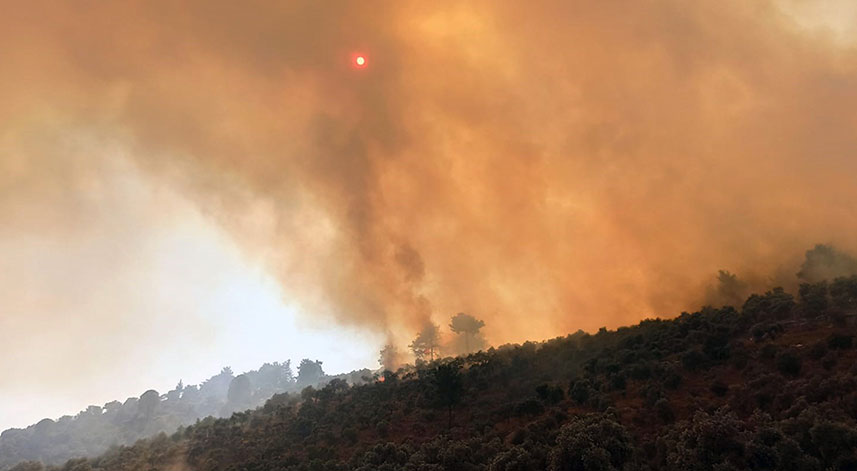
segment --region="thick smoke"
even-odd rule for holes
[[[720,267],[763,277],[796,266],[801,251],[821,240],[853,252],[857,202],[857,52],[802,29],[773,3],[720,0],[482,2],[154,1],[138,2],[19,2],[6,8],[0,23],[0,88],[3,165],[39,174],[51,168],[30,153],[62,154],[63,146],[28,145],[50,126],[85,127],[118,143],[144,171],[185,193],[228,230],[250,256],[264,261],[306,313],[389,331],[400,347],[430,319],[444,326],[454,313],[465,311],[485,320],[487,340],[498,343],[621,324],[694,307],[705,298],[703,287]],[[19,189],[8,171],[0,180],[3,216]],[[347,61],[356,50],[367,55],[369,67],[355,71]]]
[[[857,260],[848,254],[842,252],[831,246],[819,244],[812,249],[806,252],[804,261],[797,276],[801,281],[813,283],[828,280],[833,280],[839,277],[847,277],[857,274]]]

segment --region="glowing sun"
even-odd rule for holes
[[[356,55],[353,60],[354,66],[357,68],[364,68],[368,65],[368,61],[365,55]]]

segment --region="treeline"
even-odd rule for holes
[[[451,341],[441,342],[440,327],[427,322],[409,346],[415,364],[373,375],[368,369],[337,377],[325,376],[320,362],[303,360],[295,376],[290,364],[266,364],[259,370],[235,376],[227,369],[198,386],[179,386],[162,396],[153,390],[123,403],[114,402],[55,421],[46,420],[24,430],[10,430],[0,435],[0,467],[24,460],[14,471],[249,470],[576,470],[581,469],[857,470],[857,373],[855,343],[857,307],[857,260],[829,246],[819,245],[808,251],[790,292],[776,287],[755,295],[738,276],[722,270],[712,294],[715,306],[693,313],[684,313],[671,320],[652,319],[613,331],[602,329],[593,335],[582,332],[548,341],[503,346],[452,358],[443,355],[483,349],[482,321],[461,312],[450,320]],[[397,349],[386,345],[378,361],[390,367],[401,363]],[[100,457],[75,459],[51,466],[71,456],[94,456],[109,447]]]
[[[337,379],[320,388],[308,387],[297,393],[277,394],[260,408],[219,419],[210,418],[181,429],[172,435],[161,434],[128,447],[116,447],[100,457],[70,461],[50,471],[118,471],[191,469],[201,471],[462,470],[805,470],[816,471],[857,469],[857,357],[855,345],[857,306],[857,277],[853,276],[824,283],[808,283],[794,296],[779,288],[750,296],[741,307],[706,308],[668,320],[652,319],[613,331],[602,329],[594,335],[581,332],[545,342],[510,345],[461,357],[438,359],[384,374],[365,384],[353,386]],[[21,463],[14,471],[43,471],[40,463]]]
[[[0,469],[7,469],[20,461],[35,460],[50,464],[62,463],[71,458],[100,455],[113,446],[131,444],[140,439],[164,432],[172,433],[182,426],[191,424],[205,417],[229,417],[232,413],[258,407],[277,393],[301,391],[304,387],[321,385],[334,378],[345,378],[352,383],[361,381],[360,377],[372,375],[368,370],[332,377],[325,374],[320,361],[305,359],[299,364],[295,375],[289,360],[283,363],[267,363],[257,370],[237,375],[228,367],[198,385],[185,385],[181,382],[173,389],[163,394],[153,390],[146,391],[139,397],[132,397],[123,402],[113,401],[101,406],[92,405],[74,416],[64,416],[57,420],[45,419],[25,429],[9,429],[0,434]]]
[[[485,325],[484,321],[478,319],[471,315],[460,312],[450,319],[449,329],[453,336],[447,342],[443,341],[440,327],[429,320],[424,322],[423,326],[414,339],[408,346],[415,365],[421,366],[443,356],[465,355],[483,349],[487,343],[481,330]],[[395,370],[404,363],[403,356],[394,344],[386,344],[380,352],[379,365],[388,370]]]

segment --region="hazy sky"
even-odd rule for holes
[[[765,0],[509,1],[284,2],[207,0],[56,3],[38,0],[6,4],[0,22],[0,393],[0,429],[173,385],[198,382],[228,364],[239,372],[273,360],[320,358],[329,372],[376,366],[378,348],[388,340],[402,347],[428,319],[442,325],[459,310],[484,318],[492,344],[557,336],[582,328],[613,327],[697,307],[718,269],[729,269],[762,288],[793,275],[803,251],[819,241],[857,251],[857,131],[857,9],[851,1]],[[366,68],[352,67],[357,52],[366,55]]]
[[[69,142],[64,145],[62,179],[70,185],[60,191],[39,191],[15,202],[15,231],[0,228],[0,284],[3,375],[0,388],[0,428],[28,425],[42,418],[73,414],[87,406],[138,395],[149,388],[168,391],[180,380],[193,385],[231,365],[236,374],[269,362],[308,357],[323,360],[327,372],[341,372],[374,365],[382,336],[360,329],[344,329],[322,322],[308,325],[284,299],[279,285],[259,264],[247,259],[227,236],[183,197],[145,177],[115,148],[102,149],[96,179],[72,173],[84,157],[91,166],[93,157],[78,154],[80,142]],[[56,225],[67,216],[53,210],[68,207],[69,198],[75,198],[73,220]]]

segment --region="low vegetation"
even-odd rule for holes
[[[803,285],[797,298],[780,289],[750,296],[740,310],[730,307],[704,309],[668,320],[652,319],[613,331],[602,329],[594,335],[580,332],[545,342],[503,346],[460,357],[438,359],[364,378],[365,383],[338,378],[321,387],[273,395],[262,407],[225,418],[205,418],[170,435],[162,433],[128,446],[114,447],[99,457],[73,460],[46,469],[67,471],[196,470],[200,471],[337,470],[620,470],[624,469],[681,470],[857,470],[857,375],[854,320],[857,313],[857,276]],[[42,471],[41,463],[28,462],[14,466],[13,471]]]

